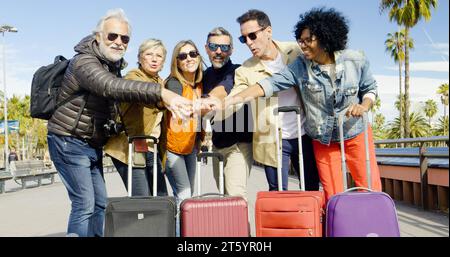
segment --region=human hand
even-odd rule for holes
[[[189,118],[193,115],[193,102],[173,92],[166,89],[162,89],[162,93],[161,93],[164,104],[167,108],[172,114],[174,118],[178,118],[183,120],[187,120]]]
[[[359,104],[353,104],[347,109],[346,116],[349,117],[351,116],[356,117],[361,117],[366,112],[368,112],[368,108],[363,105]]]

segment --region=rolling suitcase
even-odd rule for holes
[[[256,237],[321,237],[323,229],[322,221],[324,212],[325,202],[324,193],[319,191],[304,191],[305,187],[302,146],[301,129],[301,111],[300,107],[281,107],[274,109],[274,114],[277,118],[279,112],[296,112],[299,135],[299,163],[301,186],[301,191],[282,191],[282,181],[280,141],[278,118],[276,122],[276,135],[278,162],[277,176],[278,178],[278,191],[262,192],[258,192],[256,202],[255,211]]]
[[[247,237],[250,235],[248,221],[248,208],[247,203],[243,197],[228,196],[224,195],[224,184],[223,161],[223,156],[218,153],[204,152],[198,154],[197,159],[198,194],[199,196],[184,200],[181,204],[180,208],[181,216],[181,237]],[[200,170],[202,158],[208,157],[219,158],[220,175],[219,182],[220,194],[210,193],[201,195],[201,170]]]
[[[368,136],[368,122],[367,113],[363,115],[364,125],[365,148],[366,162],[366,168],[369,188],[365,188],[357,187],[349,189],[342,193],[332,196],[327,205],[327,218],[326,233],[327,237],[399,237],[400,233],[395,205],[392,199],[388,194],[381,192],[375,192],[371,190],[371,178]],[[341,153],[344,189],[347,189],[347,184],[346,175],[347,173],[343,135],[343,113],[338,120],[339,126]],[[366,192],[353,192],[356,190],[363,190]]]
[[[157,139],[150,136],[135,136],[129,138],[128,173],[128,197],[109,198],[106,210],[105,223],[105,237],[175,237],[175,225],[177,208],[174,197],[157,197]],[[154,143],[153,183],[153,196],[147,197],[132,197],[132,165],[133,141],[136,139],[151,139]]]

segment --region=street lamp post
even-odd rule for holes
[[[7,101],[6,80],[6,55],[5,50],[6,46],[4,36],[5,36],[5,32],[11,32],[15,33],[18,32],[17,28],[7,25],[1,25],[0,28],[0,33],[2,33],[3,43],[2,41],[3,49],[3,77],[4,109],[4,122],[5,144],[5,159],[4,157],[5,165],[5,171],[9,173],[9,164],[8,159],[9,155],[8,136],[8,129],[7,108]]]

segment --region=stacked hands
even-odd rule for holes
[[[166,92],[168,96],[166,98],[163,92],[163,99],[164,103],[168,110],[170,110],[174,118],[178,118],[184,120],[192,118],[195,113],[201,113],[202,116],[207,115],[214,115],[215,112],[219,110],[223,110],[233,105],[243,103],[247,101],[238,95],[225,97],[225,99],[221,100],[219,98],[212,96],[205,98],[197,99],[192,101],[169,91]],[[346,117],[360,117],[366,112],[368,112],[370,104],[363,103],[361,104],[353,104],[349,106],[345,112]]]

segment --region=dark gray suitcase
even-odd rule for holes
[[[177,209],[174,197],[157,197],[157,166],[156,162],[157,158],[157,139],[150,136],[136,136],[134,137],[129,137],[128,179],[128,197],[123,197],[109,198],[106,210],[105,223],[105,237],[175,237],[175,225]],[[154,160],[153,181],[153,197],[131,197],[132,187],[132,167],[131,163],[133,150],[133,143],[134,139],[150,139],[154,141],[154,152],[155,156]]]

